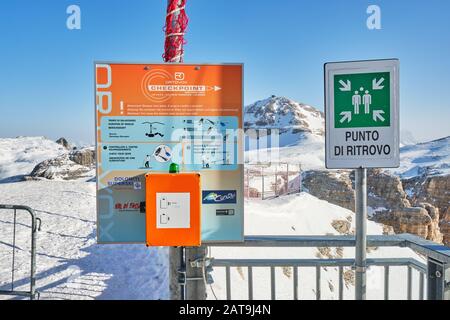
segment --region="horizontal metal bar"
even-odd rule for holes
[[[333,266],[338,265],[349,266],[353,265],[354,261],[353,259],[213,259],[211,265],[218,267],[245,267],[249,266],[256,267],[268,267],[299,266],[303,267],[326,266]]]
[[[445,246],[441,244],[436,243],[411,234],[399,234],[398,237],[405,240],[406,246],[417,252],[432,258],[439,261],[443,263],[450,263],[450,247]]]
[[[377,266],[409,266],[413,268],[422,273],[426,273],[427,269],[426,265],[418,261],[413,258],[377,258],[375,259],[367,259],[367,263],[368,265]]]
[[[314,267],[319,266],[323,267],[330,266],[328,267],[337,266],[354,266],[354,259],[212,259],[212,266],[221,267],[284,267],[282,266],[291,267]],[[367,266],[409,266],[422,273],[426,273],[426,266],[412,258],[379,258],[375,259],[367,259]]]
[[[19,296],[30,297],[32,296],[31,292],[27,291],[14,291],[4,290],[0,290],[0,295],[4,295]]]
[[[0,204],[0,209],[20,210],[23,210],[28,212],[31,216],[34,222],[34,220],[36,215],[35,214],[33,209],[28,206],[20,205],[10,205]]]
[[[348,235],[332,235],[328,236],[246,236],[243,242],[223,242],[219,243],[213,242],[205,242],[205,245],[219,247],[326,247],[354,247],[356,243],[354,236]],[[367,247],[389,247],[391,246],[406,247],[405,240],[396,235],[369,235],[367,239]]]
[[[243,242],[223,242],[219,243],[213,242],[204,243],[209,246],[224,247],[318,247],[322,246],[335,247],[355,247],[355,237],[350,235],[331,235],[329,236],[246,236]],[[450,248],[419,237],[411,234],[401,234],[397,235],[371,235],[367,236],[367,245],[370,247],[408,247],[420,253],[445,263],[450,263]]]

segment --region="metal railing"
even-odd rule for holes
[[[38,294],[36,290],[36,280],[35,276],[36,270],[36,236],[41,227],[41,222],[40,218],[37,218],[34,212],[31,208],[27,206],[15,205],[4,205],[0,204],[0,210],[13,210],[13,230],[12,251],[11,290],[0,290],[0,295],[22,296],[30,298],[31,300],[35,299]],[[29,213],[31,217],[31,240],[30,283],[30,287],[29,291],[25,291],[15,290],[15,263],[17,220],[17,215],[18,211],[21,212],[25,211]]]
[[[367,236],[367,247],[398,247],[409,248],[428,259],[427,265],[413,258],[379,258],[366,260],[366,267],[375,266],[384,267],[384,299],[389,300],[390,267],[407,267],[406,279],[407,283],[406,292],[406,298],[411,301],[413,294],[413,269],[419,273],[418,299],[423,300],[427,291],[427,299],[450,299],[450,248],[431,242],[410,234],[403,234],[390,236]],[[293,271],[292,287],[294,300],[298,300],[299,284],[299,269],[313,266],[316,270],[315,296],[316,300],[321,300],[321,270],[325,267],[338,267],[338,299],[344,299],[344,268],[354,268],[355,259],[340,259],[212,259],[211,263],[212,267],[225,267],[226,299],[232,299],[231,267],[247,267],[248,279],[248,299],[252,300],[254,295],[253,276],[253,270],[257,267],[263,267],[270,268],[270,293],[271,299],[276,299],[276,289],[275,268],[290,267]],[[254,236],[246,237],[243,243],[215,243],[207,245],[215,247],[354,247],[356,242],[354,236]],[[440,267],[440,272],[434,272],[436,266]],[[425,288],[425,277],[427,281],[427,288]]]

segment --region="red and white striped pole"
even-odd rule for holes
[[[186,2],[188,0],[168,0],[166,17],[165,32],[165,41],[163,58],[165,62],[174,63],[179,63],[183,62],[185,38],[184,38],[187,26],[189,21],[185,10]]]

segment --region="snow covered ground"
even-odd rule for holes
[[[143,245],[96,245],[95,183],[83,181],[59,181],[43,180],[0,184],[0,203],[11,204],[26,204],[36,209],[37,214],[42,220],[42,230],[38,233],[37,246],[37,287],[41,294],[41,299],[168,299],[167,249],[161,248],[147,248]],[[347,220],[354,215],[347,210],[318,199],[306,193],[263,201],[259,200],[246,202],[246,234],[301,235],[326,234],[338,234],[331,225],[332,220]],[[211,251],[215,258],[257,257],[272,258],[315,258],[318,252],[317,248],[244,249],[216,248]],[[16,289],[26,289],[29,284],[27,274],[29,267],[29,218],[23,213],[18,215],[16,263]],[[11,283],[12,212],[1,210],[0,218],[0,288],[9,290]],[[337,297],[337,268],[328,268],[322,271],[322,298],[332,299]],[[406,268],[392,268],[391,279],[391,298],[405,298]],[[269,272],[268,268],[254,271],[255,298],[269,298],[270,293]],[[277,297],[287,299],[292,297],[292,277],[288,270],[276,269]],[[300,269],[300,299],[313,299],[315,278],[314,269]],[[246,270],[232,269],[232,293],[234,298],[246,298]],[[369,272],[370,298],[382,298],[383,270],[375,268]],[[412,252],[407,249],[393,248],[381,248],[370,253],[368,257],[411,256]],[[213,275],[216,282],[213,287],[218,298],[225,298],[224,273],[223,268],[216,268]],[[381,234],[382,230],[380,225],[369,221],[368,228],[369,234]],[[347,298],[352,298],[353,286],[349,285],[345,292]],[[353,249],[343,249],[344,257],[352,257]],[[337,254],[333,247],[332,254]],[[209,298],[214,298],[210,292]]]
[[[41,294],[41,299],[168,299],[167,250],[162,248],[149,249],[142,245],[96,245],[95,183],[82,181],[48,181],[32,181],[0,184],[0,204],[23,204],[34,208],[37,214],[42,220],[42,228],[37,237],[37,287]],[[29,282],[27,276],[29,270],[30,230],[30,220],[27,213],[21,211],[18,215],[17,245],[15,269],[17,270],[15,286],[19,290],[28,290]],[[12,211],[0,210],[0,289],[11,289],[12,237]]]

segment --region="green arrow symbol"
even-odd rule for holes
[[[340,123],[343,123],[346,119],[348,123],[349,122],[350,122],[352,118],[352,115],[350,111],[345,111],[347,112],[341,112],[340,114],[342,117],[340,121]]]
[[[339,83],[343,86],[339,88],[341,91],[351,91],[351,83],[348,79],[347,82],[345,82],[342,80],[339,81]]]
[[[384,85],[381,84],[383,83],[385,79],[383,78],[379,79],[380,80],[373,79],[372,84],[373,90],[380,90],[384,88]]]
[[[380,120],[383,122],[385,121],[385,118],[381,115],[385,113],[383,110],[374,110],[373,113],[373,119],[376,123],[378,118]]]

